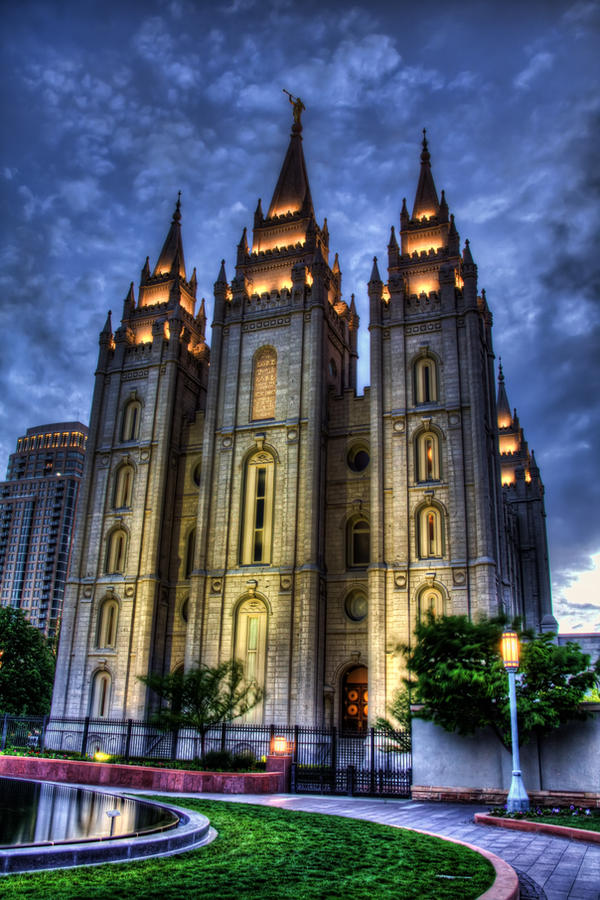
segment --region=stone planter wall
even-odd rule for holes
[[[262,773],[211,772],[178,770],[127,765],[15,756],[0,756],[0,775],[77,784],[125,788],[140,788],[148,791],[237,794],[246,793],[274,793],[286,790],[284,768],[279,759],[274,758],[278,771],[269,771]]]

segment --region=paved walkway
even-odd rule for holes
[[[172,794],[173,800],[178,796],[192,796],[203,799],[252,803],[370,820],[394,826],[413,827],[466,841],[495,853],[515,868],[521,880],[522,899],[555,900],[600,900],[600,845],[537,834],[473,824],[474,812],[486,811],[485,807],[471,805],[416,802],[408,800],[391,800],[280,794],[272,795]]]

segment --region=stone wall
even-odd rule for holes
[[[500,743],[490,729],[485,729],[472,736],[463,737],[446,731],[431,723],[415,718],[413,722],[413,795],[430,799],[474,799],[500,803],[502,793],[510,788],[512,765],[511,755]],[[580,793],[582,802],[586,802],[584,797],[600,797],[600,704],[582,704],[591,715],[588,720],[572,722],[539,741],[533,740],[521,747],[520,752],[524,786],[530,794],[543,792],[561,793],[571,798]]]

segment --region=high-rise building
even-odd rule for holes
[[[53,714],[142,717],[148,710],[148,691],[138,676],[237,657],[266,691],[262,704],[249,715],[254,721],[332,724],[359,731],[385,710],[403,675],[397,645],[411,642],[416,622],[426,613],[520,614],[529,626],[544,628],[551,613],[547,555],[520,530],[516,515],[523,508],[545,539],[543,489],[536,466],[526,453],[516,461],[515,480],[527,482],[514,505],[506,501],[498,439],[492,319],[468,241],[463,250],[444,192],[438,197],[425,138],[412,213],[403,202],[398,239],[391,228],[386,277],[375,259],[369,281],[370,385],[360,396],[356,390],[358,316],[354,296],[344,300],[339,256],[331,251],[327,221],[317,222],[302,146],[301,107],[296,105],[289,146],[268,209],[256,208],[251,241],[245,227],[237,248],[235,276],[229,281],[223,262],[216,281],[211,347],[207,345],[204,301],[196,313],[196,270],[188,277],[183,254],[180,201],[155,268],[144,263],[137,297],[131,283],[116,331],[109,316],[102,331],[91,417],[89,465],[82,493],[62,631]],[[538,573],[535,596],[530,589],[535,565]]]
[[[88,428],[79,422],[61,422],[29,428],[25,436],[18,438],[16,451],[9,458],[6,480],[0,484],[0,605],[21,608],[31,623],[49,636],[54,636],[61,614],[70,556],[74,518],[79,487],[83,472]]]

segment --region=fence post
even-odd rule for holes
[[[294,729],[294,739],[293,758],[293,762],[297,764],[298,758],[298,748],[299,726],[295,724]]]
[[[125,746],[125,757],[126,761],[129,761],[130,757],[131,740],[132,732],[132,720],[130,717],[127,721],[126,743]]]
[[[221,752],[224,752],[226,748],[226,723],[222,721],[221,728]]]
[[[347,796],[354,796],[355,784],[355,765],[348,765],[347,770]]]
[[[297,763],[292,762],[291,767],[291,782],[290,789],[292,793],[297,793]]]
[[[371,759],[370,774],[370,787],[371,793],[375,793],[375,731],[374,727],[371,727],[370,732],[370,755]]]
[[[45,748],[46,732],[49,720],[49,716],[45,714],[43,720],[40,738],[40,751],[43,752]]]
[[[86,753],[88,736],[89,728],[90,717],[86,716],[84,721],[84,725],[82,739],[81,751],[81,755],[85,755]]]
[[[335,771],[337,764],[337,726],[334,725],[332,728],[330,750],[331,748],[331,768]]]
[[[5,712],[3,720],[2,736],[1,743],[1,750],[4,751],[6,747],[7,740],[8,720],[8,714]]]

